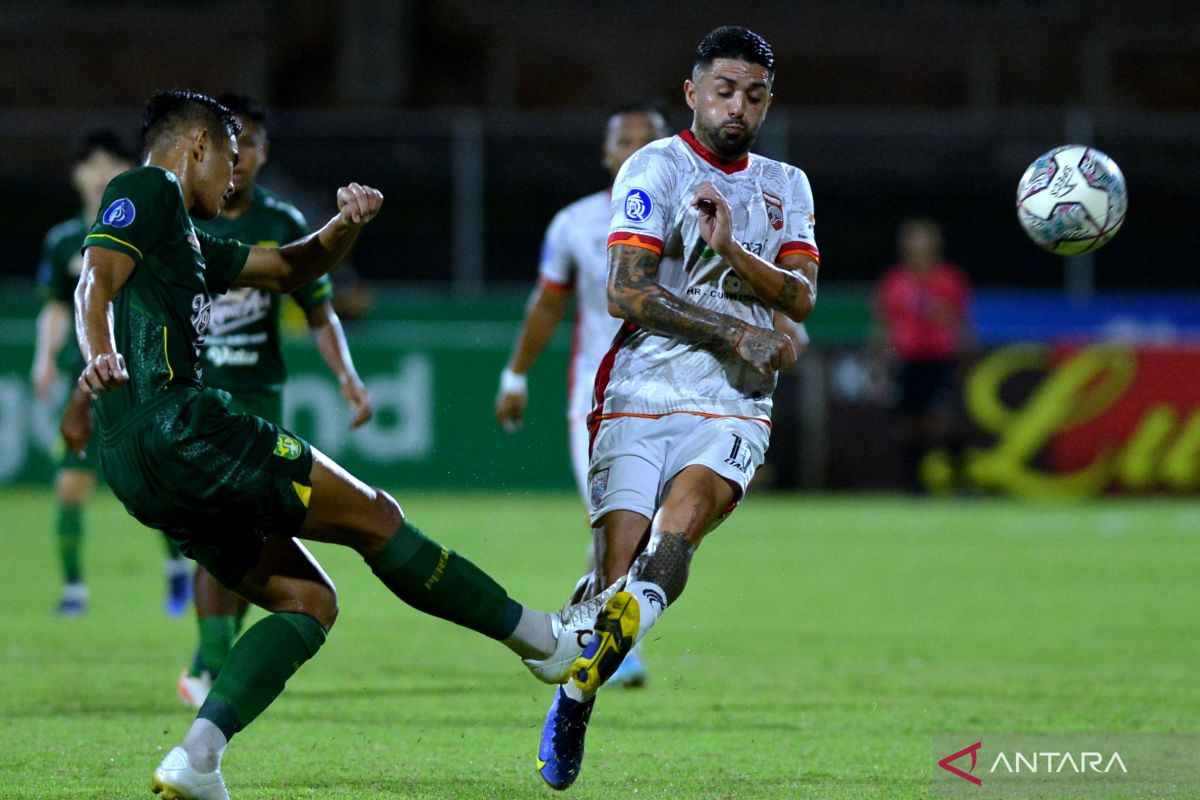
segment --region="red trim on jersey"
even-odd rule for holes
[[[650,250],[660,256],[663,251],[663,241],[647,234],[618,231],[609,236],[607,242],[608,249],[617,244]]]
[[[618,352],[623,345],[639,328],[637,324],[627,320],[621,326],[614,337],[612,344],[598,366],[593,390],[594,408],[587,418],[587,423],[589,431],[589,459],[599,427],[600,418],[603,414],[604,396]]]
[[[539,279],[539,285],[542,289],[562,293],[570,292],[574,287],[572,283],[565,283],[554,281],[543,277]]]
[[[732,174],[743,170],[750,164],[748,155],[736,161],[727,160],[707,149],[694,135],[690,129],[680,133],[679,137],[691,147],[693,151],[705,161],[719,170],[727,174]]]
[[[819,253],[816,247],[810,243],[798,241],[792,241],[786,243],[781,246],[777,256],[777,260],[792,254],[799,253],[810,256],[820,265],[820,258]]]

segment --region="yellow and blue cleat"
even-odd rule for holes
[[[639,628],[640,614],[638,603],[631,593],[622,591],[615,594],[604,606],[594,624],[594,634],[571,668],[572,682],[586,694],[591,694],[598,690],[617,670],[634,645]]]
[[[544,724],[537,757],[537,771],[551,789],[562,790],[569,788],[579,775],[583,759],[586,729],[595,701],[594,697],[586,701],[576,701],[567,696],[562,688],[555,688],[555,698],[549,710]]]

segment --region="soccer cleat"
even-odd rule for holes
[[[61,617],[74,617],[82,615],[88,610],[89,602],[89,594],[85,585],[80,583],[64,585],[59,602],[55,608],[54,614]]]
[[[177,692],[180,699],[186,706],[198,709],[203,705],[212,686],[212,678],[208,672],[203,672],[198,676],[191,676],[188,671],[184,669],[177,684]]]
[[[192,598],[192,576],[186,571],[171,573],[167,580],[167,593],[164,605],[169,616],[178,617],[185,613]]]
[[[640,611],[637,601],[630,593],[621,591],[615,594],[605,605],[594,624],[595,632],[588,644],[570,668],[571,678],[576,686],[586,694],[594,693],[613,675],[634,645],[639,628]]]
[[[586,729],[595,701],[595,697],[583,702],[572,700],[560,686],[555,691],[555,698],[549,710],[544,724],[537,757],[537,771],[551,789],[562,790],[569,788],[577,778],[581,768],[583,758]]]
[[[635,645],[608,680],[607,685],[625,688],[639,688],[645,685],[648,679],[648,673],[640,654],[641,646]]]
[[[552,631],[556,641],[555,651],[545,659],[526,659],[522,660],[535,677],[548,684],[560,684],[566,681],[574,663],[585,647],[587,638],[592,636],[592,626],[594,621],[611,598],[623,587],[626,580],[624,576],[598,596],[573,604],[567,603],[560,612],[551,616]]]
[[[186,753],[182,747],[175,747],[167,755],[154,772],[151,786],[153,793],[161,795],[162,800],[230,800],[226,789],[219,768],[210,773],[200,773],[193,769]]]

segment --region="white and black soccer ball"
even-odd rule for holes
[[[1104,153],[1085,145],[1066,145],[1054,149],[1038,157],[1026,170],[1019,183],[1016,200],[1018,220],[1028,236],[1041,248],[1058,255],[1074,255],[1096,250],[1113,237],[1125,219],[1127,207],[1127,192],[1124,178],[1117,164]]]

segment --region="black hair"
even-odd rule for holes
[[[142,131],[143,150],[149,150],[162,135],[176,132],[181,125],[199,122],[212,134],[220,132],[235,137],[240,133],[241,127],[230,109],[208,96],[200,93],[183,90],[171,90],[158,93],[151,97],[145,107]]]
[[[246,94],[237,92],[227,92],[217,96],[216,101],[227,108],[235,115],[243,120],[248,120],[261,127],[265,125],[266,115],[265,108],[258,101]]]
[[[694,69],[704,69],[710,67],[717,58],[737,59],[762,66],[767,69],[769,77],[773,80],[775,61],[773,50],[768,42],[761,36],[745,28],[734,26],[723,26],[713,30],[703,38],[697,47],[694,59]]]
[[[95,152],[103,152],[115,158],[131,163],[135,160],[123,138],[118,132],[110,128],[94,128],[85,132],[75,144],[73,154],[73,164],[77,165],[91,157]]]

